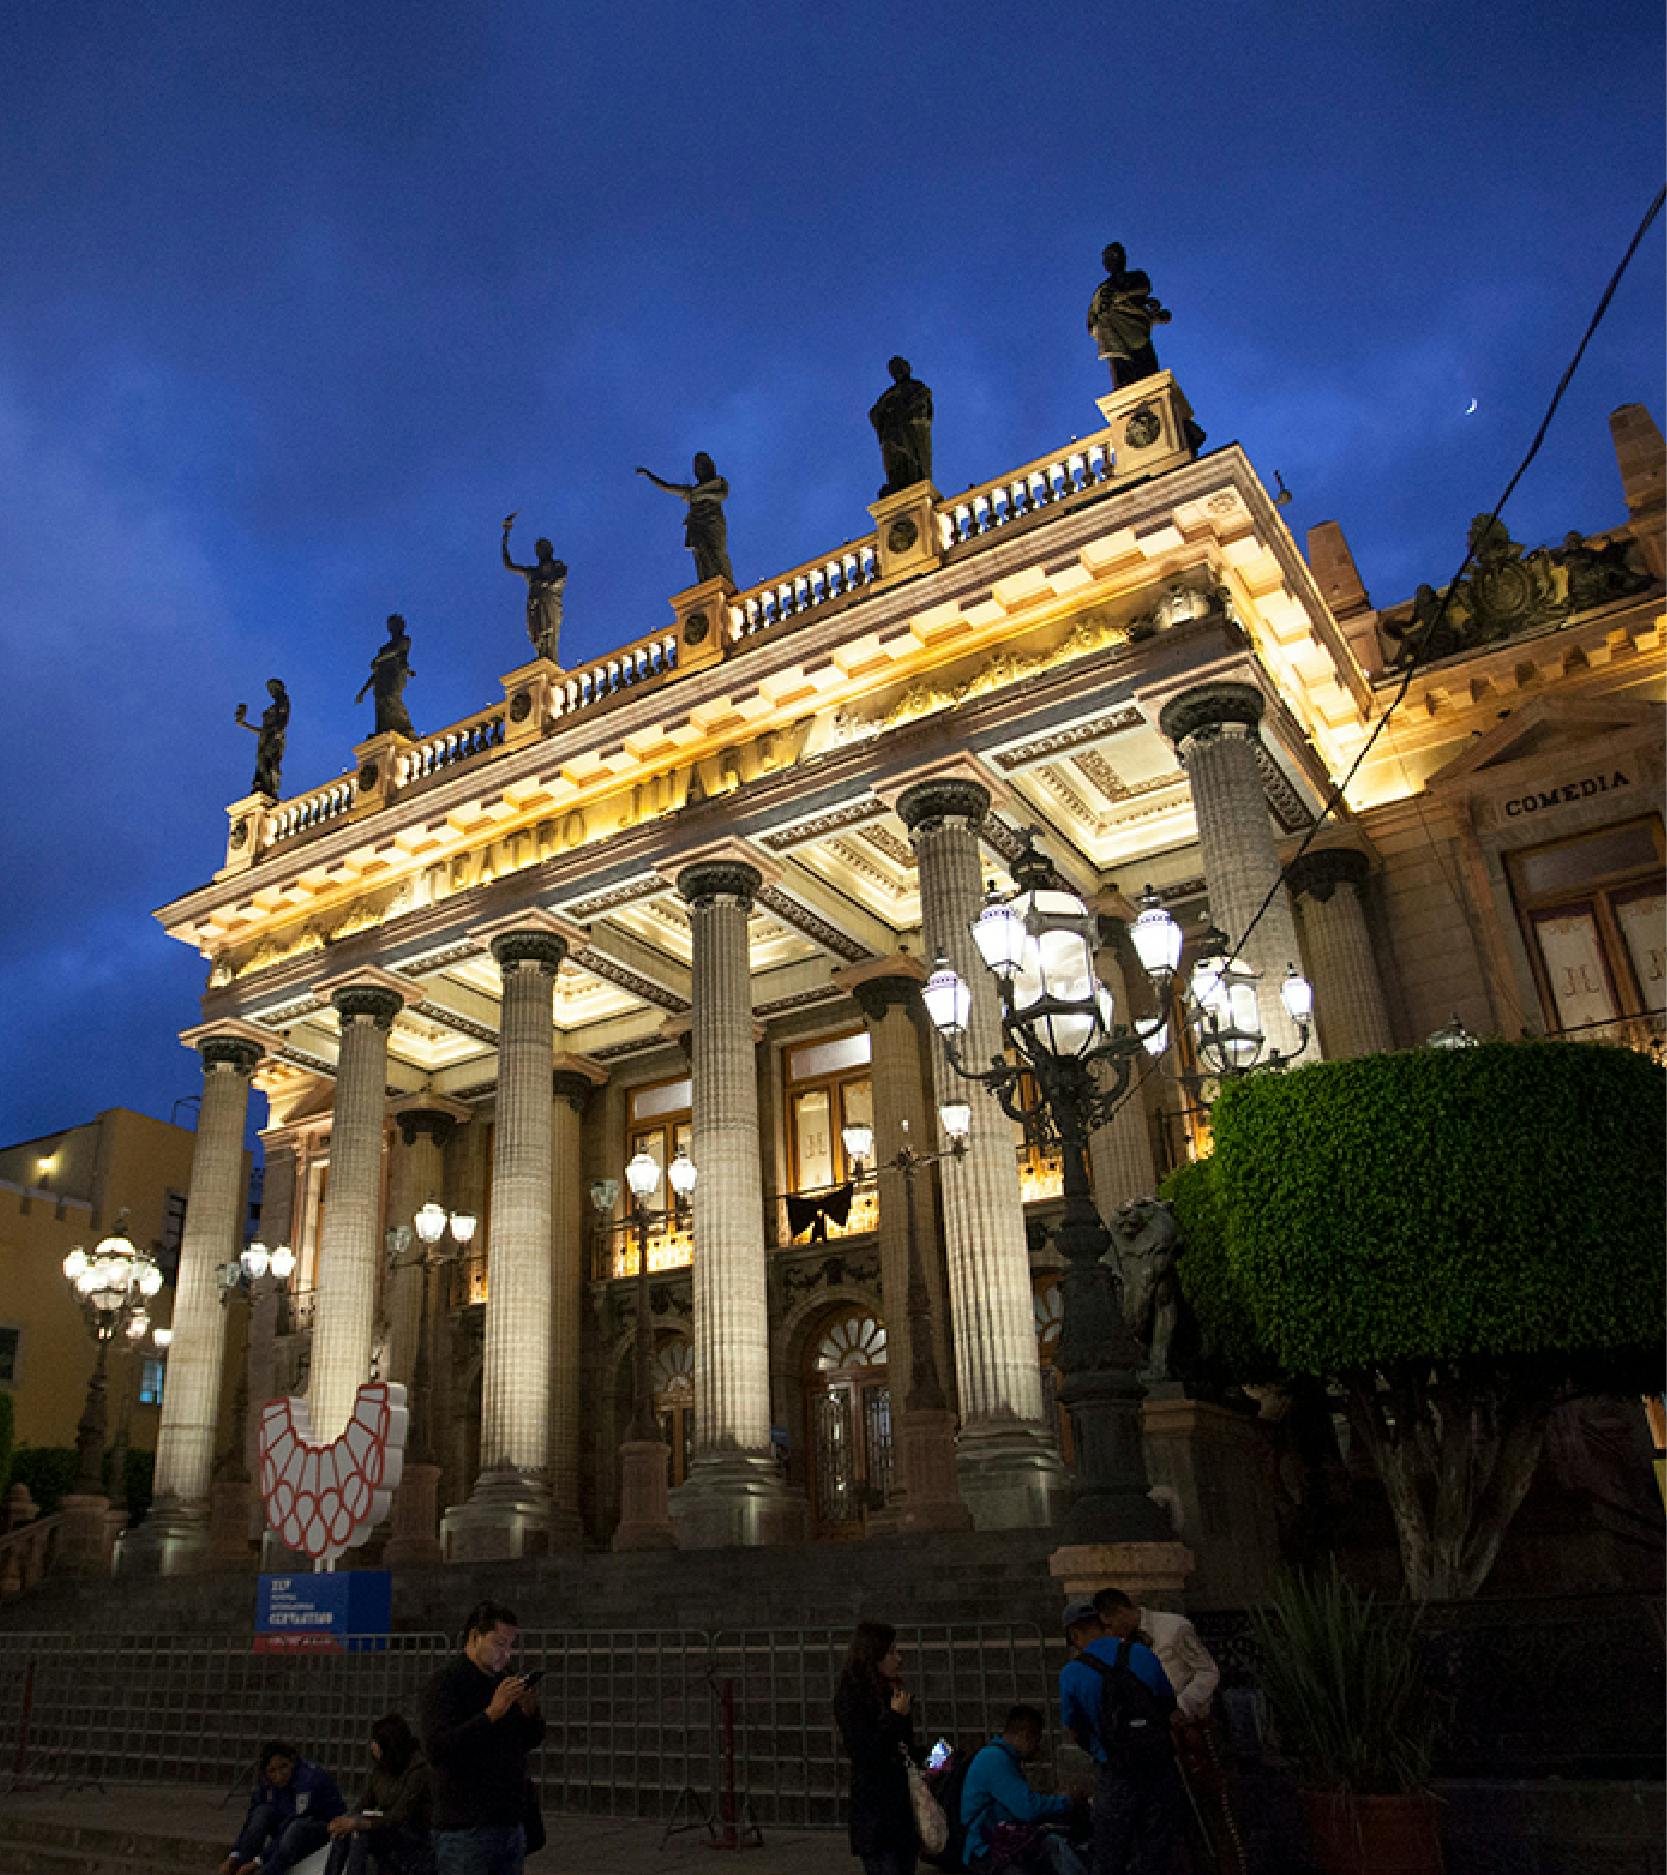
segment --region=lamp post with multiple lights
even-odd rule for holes
[[[111,1235],[101,1240],[91,1254],[77,1245],[63,1258],[62,1271],[81,1308],[86,1325],[96,1344],[96,1358],[76,1436],[77,1466],[74,1493],[82,1498],[102,1495],[104,1451],[108,1417],[107,1396],[108,1354],[113,1343],[128,1336],[136,1322],[140,1337],[150,1328],[146,1303],[160,1292],[164,1279],[158,1262],[138,1251],[126,1233],[127,1213],[123,1210]]]

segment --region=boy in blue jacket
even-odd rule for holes
[[[261,1746],[260,1774],[239,1838],[221,1866],[221,1875],[280,1875],[328,1843],[328,1822],[346,1812],[346,1804],[333,1777],[301,1756],[294,1745],[276,1739]]]
[[[992,1866],[992,1829],[999,1824],[1033,1826],[1066,1819],[1075,1807],[1072,1797],[1037,1792],[1029,1785],[1023,1767],[1040,1749],[1045,1723],[1042,1713],[1027,1705],[1016,1705],[1007,1712],[1001,1732],[976,1754],[968,1768],[962,1792],[961,1819],[965,1831],[964,1858],[968,1869],[979,1872]],[[1012,1866],[1048,1872],[1052,1875],[1084,1875],[1084,1864],[1062,1835],[1038,1830],[1033,1843]]]

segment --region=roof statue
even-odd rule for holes
[[[556,663],[564,608],[564,595],[569,570],[565,562],[554,557],[553,544],[542,536],[534,542],[535,562],[529,566],[520,565],[511,560],[509,548],[510,534],[518,513],[511,512],[502,523],[502,557],[505,568],[526,580],[526,624],[529,638],[537,657]]]
[[[362,701],[367,691],[372,692],[375,709],[374,734],[393,733],[409,737],[415,734],[403,697],[406,681],[415,674],[409,663],[410,640],[404,618],[395,613],[387,618],[388,638],[373,656],[370,675],[355,697],[355,704]]]
[[[1172,315],[1153,294],[1147,273],[1126,268],[1125,248],[1119,243],[1112,243],[1101,254],[1107,277],[1095,291],[1088,313],[1087,327],[1097,342],[1100,357],[1109,364],[1115,389],[1156,374],[1160,368],[1151,340],[1152,326],[1171,322]]]
[[[255,768],[249,791],[253,794],[262,794],[275,801],[281,796],[281,771],[291,710],[290,701],[284,683],[275,677],[268,680],[267,689],[272,700],[264,712],[258,726],[249,720],[247,706],[241,703],[236,706],[235,721],[258,736]]]
[[[909,360],[895,355],[887,365],[893,381],[871,408],[868,416],[880,443],[885,481],[877,493],[880,498],[931,479],[933,402],[930,388],[912,376]]]
[[[727,548],[727,521],[723,505],[730,491],[727,481],[719,475],[711,455],[701,452],[694,456],[692,466],[694,479],[692,483],[677,483],[663,479],[641,466],[636,471],[656,487],[681,498],[687,505],[684,541],[695,559],[695,584],[702,584],[715,578],[727,581],[733,588],[734,578]]]

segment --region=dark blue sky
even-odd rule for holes
[[[1094,425],[1103,376],[1082,323],[1103,243],[1120,237],[1176,315],[1159,342],[1215,442],[1236,438],[1293,487],[1292,527],[1342,519],[1372,592],[1385,603],[1452,569],[1471,513],[1491,505],[1662,171],[1662,26],[1657,0],[1572,4],[956,7],[607,4],[13,0],[0,19],[0,842],[0,976],[8,1006],[0,1140],[24,1137],[122,1103],[162,1114],[200,1079],[174,1034],[194,1018],[203,966],[159,933],[150,909],[211,873],[255,746],[230,715],[280,673],[294,696],[287,791],[339,773],[370,717],[350,704],[390,609],[410,618],[419,728],[481,708],[525,650],[518,585],[497,564],[498,521],[513,508],[569,560],[568,661],[652,630],[688,576],[677,507],[631,475],[638,461],[672,476],[705,446],[731,480],[731,552],[744,584],[862,532],[880,470],[864,414],[898,349],[935,389],[939,487],[980,481]],[[1639,398],[1661,415],[1662,239],[1654,231],[1510,520],[1520,540],[1610,524],[1622,512],[1605,415]]]

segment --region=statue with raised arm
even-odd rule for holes
[[[415,674],[409,663],[410,639],[404,618],[394,613],[387,618],[388,638],[373,657],[370,675],[354,699],[355,704],[361,702],[368,691],[372,693],[375,709],[374,734],[395,733],[409,737],[416,735],[403,698],[406,681]]]
[[[687,505],[684,541],[695,558],[695,584],[719,578],[735,585],[727,548],[727,522],[723,504],[730,491],[726,480],[718,474],[712,458],[703,451],[693,456],[693,482],[688,484],[666,481],[642,466],[635,471],[657,487],[682,499]]]
[[[281,772],[291,708],[285,685],[278,677],[267,681],[267,689],[271,700],[258,726],[249,720],[247,706],[241,703],[236,706],[235,721],[258,737],[255,767],[250,792],[263,795],[275,801],[281,797]]]
[[[505,568],[526,580],[526,619],[528,635],[537,657],[556,662],[564,605],[564,595],[568,572],[566,562],[555,558],[552,543],[542,536],[535,541],[535,563],[530,566],[520,565],[511,560],[509,546],[511,529],[518,514],[512,513],[503,521],[502,556]]]
[[[1120,388],[1157,373],[1160,368],[1150,339],[1153,325],[1170,323],[1172,315],[1152,293],[1150,279],[1143,271],[1127,269],[1124,246],[1114,242],[1103,251],[1102,260],[1107,276],[1094,294],[1088,313],[1087,327],[1097,342],[1100,357],[1109,364],[1114,388]]]
[[[893,383],[873,405],[868,415],[880,443],[885,481],[877,493],[880,498],[931,479],[933,402],[929,387],[912,377],[909,361],[897,355],[887,364]]]

